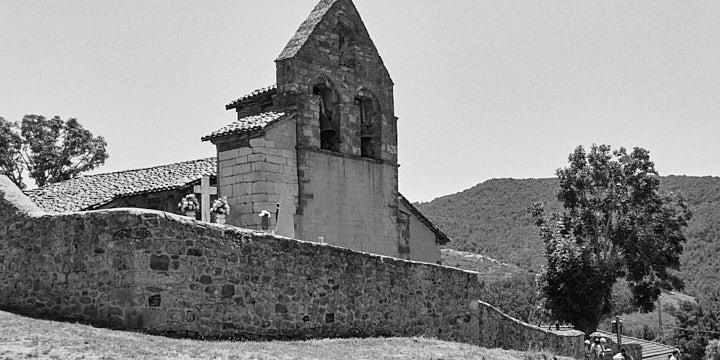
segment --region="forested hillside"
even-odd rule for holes
[[[531,202],[538,201],[545,203],[548,210],[558,210],[561,206],[554,196],[554,191],[557,185],[557,179],[492,179],[461,192],[438,198],[430,202],[416,205],[453,240],[447,246],[452,249],[477,253],[533,271],[538,271],[544,260],[541,240],[526,208]],[[686,293],[720,305],[720,177],[701,177],[669,176],[661,178],[661,188],[665,191],[679,192],[684,194],[694,214],[687,231],[688,241],[681,259],[681,272],[686,284]]]

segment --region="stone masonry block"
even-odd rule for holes
[[[266,179],[262,179],[265,180],[273,182],[279,182],[283,180],[283,175],[280,173],[266,173]]]
[[[227,159],[223,160],[220,160],[219,163],[219,167],[222,168],[234,165],[235,164],[234,159]]]
[[[249,163],[243,163],[245,164],[240,164],[235,166],[238,167],[238,173],[244,174],[252,171],[252,165]]]
[[[232,177],[220,177],[218,180],[220,188],[221,187],[228,186],[234,183],[234,178]]]
[[[292,175],[296,175],[298,170],[297,167],[293,166],[285,165],[286,166],[282,166],[282,173],[285,174]]]
[[[234,196],[230,199],[228,199],[230,203],[231,208],[236,204],[243,203],[247,203],[251,202],[252,195],[241,195],[239,196]]]
[[[249,143],[251,148],[264,147],[266,146],[266,142],[264,138],[252,138],[254,139],[250,139]]]
[[[232,192],[233,196],[236,196],[247,195],[248,191],[247,190],[247,184],[245,183],[238,183],[232,185]]]
[[[295,174],[282,174],[281,177],[281,181],[285,183],[294,184],[296,184],[297,180],[297,175]]]
[[[272,183],[271,182],[263,181],[252,182],[252,194],[269,194],[274,192],[274,188]]]
[[[235,167],[222,167],[224,168],[220,168],[220,177],[232,177],[233,175],[233,168]]]
[[[281,156],[285,157],[286,158],[292,159],[296,159],[296,155],[294,151],[286,150],[282,150],[282,152]]]
[[[233,176],[237,176],[243,174],[243,166],[241,165],[234,165],[233,164],[231,173]]]
[[[285,165],[288,159],[281,157],[282,156],[267,155],[266,160],[268,162],[273,164],[284,165]]]
[[[253,209],[252,207],[252,203],[243,203],[235,205],[232,209],[233,212],[239,214],[247,214],[252,213]]]
[[[266,160],[266,155],[261,153],[253,153],[255,154],[248,155],[248,162],[252,163],[255,162],[262,162]]]
[[[279,165],[275,164],[271,164],[263,162],[254,162],[256,163],[252,163],[252,171],[263,171],[276,172],[280,172],[280,170]]]
[[[254,172],[249,172],[244,174],[243,177],[243,181],[248,182],[260,181],[264,181],[268,179],[267,172],[261,171],[256,171]]]
[[[234,159],[234,164],[244,164],[248,162],[248,160],[247,155],[242,155],[244,156],[239,156]]]
[[[252,148],[248,147],[244,147],[236,150],[238,150],[238,152],[237,156],[240,157],[246,156],[252,154],[253,152]]]
[[[270,202],[269,197],[270,199],[270,194],[254,194],[250,196],[250,202],[254,202],[252,203],[259,202]]]
[[[256,153],[268,155],[277,156],[281,156],[282,154],[282,150],[272,148],[262,147],[261,147],[256,149]]]
[[[238,149],[231,149],[233,150],[224,151],[219,153],[218,157],[221,162],[224,160],[226,160],[234,158],[238,156]]]

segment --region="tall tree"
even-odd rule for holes
[[[713,339],[720,337],[720,322],[716,313],[710,310],[705,306],[700,303],[685,301],[681,301],[677,309],[673,310],[672,313],[676,318],[676,326],[673,330],[668,339],[672,344],[678,347],[683,355],[683,359],[696,360],[704,360],[706,356],[717,352],[717,346],[709,347]]]
[[[26,187],[21,176],[25,171],[40,186],[74,178],[83,172],[91,170],[103,164],[107,158],[106,143],[102,136],[95,137],[74,118],[64,121],[57,116],[50,119],[40,115],[24,115],[20,126],[0,118],[0,170],[21,188]]]
[[[17,124],[8,121],[0,116],[0,173],[7,176],[8,178],[20,187],[25,188],[22,180],[23,170],[23,163],[21,155],[22,143],[22,139],[18,133],[18,128]]]
[[[681,195],[660,194],[658,175],[646,149],[636,148],[629,154],[624,147],[614,151],[607,145],[593,145],[588,154],[581,145],[569,156],[569,166],[556,172],[560,184],[556,194],[565,211],[545,216],[543,204],[535,203],[529,207],[544,243],[547,263],[543,271],[543,291],[546,296],[546,306],[557,320],[570,323],[587,334],[595,331],[602,315],[611,313],[612,308],[612,288],[618,278],[625,278],[632,293],[634,304],[644,311],[651,311],[662,288],[682,288],[683,284],[671,270],[679,268],[679,258],[686,240],[683,230],[692,215]]]

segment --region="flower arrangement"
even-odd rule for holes
[[[212,214],[219,215],[225,215],[229,214],[230,208],[227,201],[226,197],[221,197],[214,201],[210,210]]]
[[[181,211],[186,212],[193,212],[198,210],[199,206],[199,202],[195,196],[194,194],[188,194],[182,199],[180,203],[178,203],[178,207]]]
[[[260,217],[266,217],[270,218],[272,216],[270,212],[266,210],[262,210],[259,214]]]

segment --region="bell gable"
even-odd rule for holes
[[[321,0],[291,39],[276,61],[277,88],[276,103],[280,108],[291,108],[298,113],[298,145],[342,155],[348,155],[395,164],[397,160],[397,136],[396,119],[394,115],[393,82],[357,10],[351,0]]]

